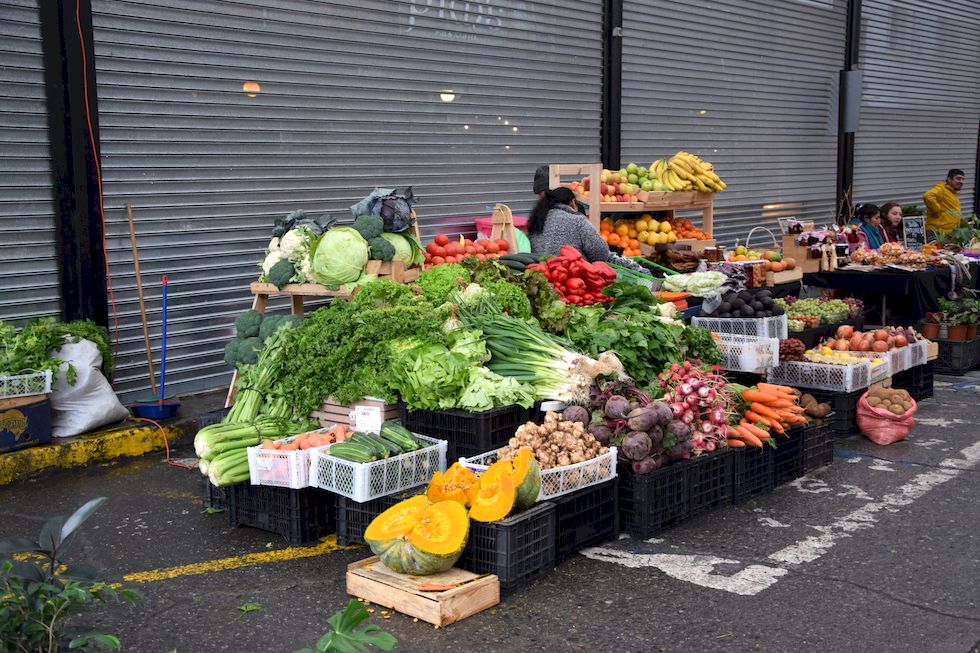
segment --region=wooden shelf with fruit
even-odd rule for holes
[[[665,213],[658,219],[673,219],[676,210],[702,210],[702,230],[710,235],[713,227],[713,193],[697,191],[647,191],[626,182],[620,182],[614,186],[605,182],[592,183],[592,179],[600,179],[603,171],[600,163],[588,164],[551,164],[550,169],[550,187],[567,186],[575,193],[577,200],[589,205],[589,220],[599,229],[602,214],[660,212]],[[697,250],[715,244],[714,240],[696,239],[677,239],[680,245],[693,245]],[[613,188],[623,192],[614,194],[601,194],[602,186],[607,186],[606,190]],[[572,182],[562,182],[562,177],[579,177]],[[619,201],[607,201],[612,197]]]

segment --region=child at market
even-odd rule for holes
[[[882,218],[882,228],[887,242],[892,242],[903,243],[904,239],[904,230],[903,217],[901,205],[895,202],[890,202],[883,205],[880,210],[880,214]]]
[[[859,227],[868,240],[868,249],[877,249],[885,242],[885,235],[881,228],[881,219],[879,207],[873,204],[865,204],[859,207],[851,224],[855,226]]]

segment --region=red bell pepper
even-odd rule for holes
[[[582,256],[580,252],[575,248],[569,245],[566,245],[561,248],[559,252],[559,256],[571,261],[581,260]]]

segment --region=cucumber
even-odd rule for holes
[[[411,432],[401,425],[391,421],[386,421],[381,426],[379,434],[381,438],[390,442],[401,448],[403,452],[413,451],[419,448],[417,441],[413,437]]]
[[[368,434],[360,432],[355,432],[349,441],[367,448],[373,451],[374,455],[379,459],[386,458],[390,455],[390,450],[377,439]]]
[[[541,256],[529,253],[515,253],[500,257],[500,261],[507,259],[528,265],[530,264],[539,262],[540,257]]]
[[[365,463],[374,461],[375,457],[373,453],[365,447],[356,444],[349,441],[335,444],[330,446],[329,455],[351,462],[360,463]]]
[[[385,448],[390,456],[396,456],[400,455],[404,452],[402,448],[396,444],[382,438],[376,434],[367,434],[372,440],[374,442]]]

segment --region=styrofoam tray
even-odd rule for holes
[[[329,445],[304,450],[288,451],[265,449],[261,445],[247,448],[250,477],[251,485],[264,485],[297,489],[309,487],[309,474],[312,461],[312,455],[314,451],[328,449]],[[297,436],[281,439],[286,442],[292,442]],[[324,432],[330,429],[323,428],[312,432]]]
[[[566,466],[540,470],[541,484],[537,501],[546,501],[588,487],[602,483],[616,477],[616,447],[610,447],[608,452],[590,460]],[[497,461],[497,450],[469,458],[461,458],[459,463],[477,473],[483,473],[492,463]]]
[[[706,328],[716,333],[724,333],[761,338],[775,338],[779,340],[788,338],[788,323],[786,315],[765,318],[725,318],[703,317],[696,316],[692,318],[692,324]]]
[[[761,338],[725,333],[721,333],[716,343],[721,355],[721,367],[728,371],[751,372],[775,367],[779,362],[779,340],[772,338]]]
[[[413,437],[432,444],[425,448],[380,460],[366,463],[357,463],[330,456],[328,448],[313,453],[309,481],[310,486],[333,492],[359,502],[365,502],[375,498],[428,483],[435,471],[445,471],[447,442],[412,433]]]

